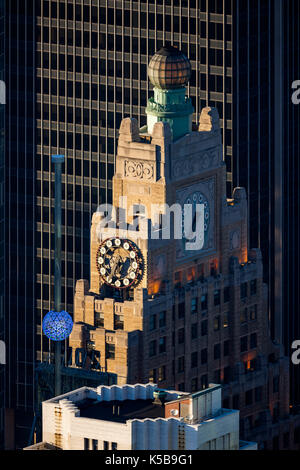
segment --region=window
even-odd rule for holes
[[[166,366],[163,366],[158,369],[158,380],[161,381],[165,381],[166,379]]]
[[[196,368],[198,365],[198,352],[195,352],[191,353],[191,368]]]
[[[53,18],[57,18],[57,3],[53,2],[51,2],[51,17]]]
[[[214,373],[214,382],[217,384],[221,383],[221,372],[220,370],[216,370]]]
[[[255,388],[255,402],[260,402],[262,399],[262,393],[263,389],[262,387],[259,387]]]
[[[257,305],[253,305],[255,306],[250,307],[249,312],[249,317],[250,321],[256,321],[257,319]]]
[[[246,323],[247,321],[247,308],[246,308],[242,310],[240,316],[240,320],[241,324]]]
[[[191,330],[191,339],[193,340],[197,338],[198,336],[198,325],[199,324],[195,323],[193,325],[192,323]]]
[[[239,409],[239,395],[234,395],[233,398],[233,409]]]
[[[197,313],[198,302],[198,298],[192,298],[191,303],[191,314],[193,314]]]
[[[251,334],[250,339],[250,349],[255,349],[257,346],[257,335],[258,334],[255,333]]]
[[[248,406],[252,405],[253,401],[253,390],[250,390],[246,392],[245,397],[245,405]]]
[[[185,332],[184,328],[182,328],[178,330],[178,344],[183,344],[185,340]]]
[[[65,19],[65,4],[60,4],[59,9],[59,13],[60,19]]]
[[[151,369],[149,372],[149,382],[156,383],[157,380],[156,369]]]
[[[201,363],[202,365],[207,364],[208,358],[208,351],[207,349],[203,349],[201,352]]]
[[[156,340],[154,340],[150,342],[149,347],[149,357],[152,357],[156,355]]]
[[[150,331],[152,331],[156,329],[156,315],[151,315],[149,321],[149,327]]]
[[[208,333],[208,322],[209,321],[205,320],[201,323],[201,334],[202,336],[206,336]]]
[[[159,327],[161,328],[166,326],[166,311],[164,311],[159,314]]]
[[[201,297],[201,310],[207,310],[208,304],[208,298],[207,294],[203,294]]]
[[[257,292],[257,280],[252,280],[250,283],[250,293],[251,295],[255,295]]]
[[[159,339],[159,353],[162,354],[160,353],[165,353],[166,351],[166,337],[163,337]]]
[[[244,352],[248,350],[248,338],[249,337],[245,336],[243,337],[242,337],[240,341],[241,347],[241,352]]]
[[[224,313],[223,322],[223,326],[224,328],[228,328],[229,326],[229,312],[225,312],[227,313]]]
[[[186,303],[182,302],[178,305],[178,316],[179,320],[180,318],[184,318],[185,316],[185,304]]]
[[[183,357],[179,357],[178,360],[178,373],[182,373],[184,370],[184,357],[182,356]]]
[[[214,319],[214,331],[219,331],[220,329],[220,316],[216,317]]]
[[[279,391],[279,376],[277,376],[273,378],[273,393],[278,393]]]
[[[103,328],[104,326],[104,313],[96,312],[95,313],[95,326],[99,328]]]
[[[198,381],[197,376],[195,379],[194,377],[191,381],[191,392],[197,392],[198,390]]]
[[[208,377],[205,373],[205,375],[202,375],[201,378],[201,388],[202,390],[207,388],[208,386]]]
[[[67,96],[72,98],[73,96],[73,82],[69,81],[67,83]]]
[[[217,274],[217,262],[218,261],[214,260],[210,263],[210,270],[211,276],[216,276]]]
[[[98,440],[94,440],[93,438],[92,443],[92,450],[94,451],[98,450]]]
[[[230,287],[226,287],[225,289],[224,287],[224,303],[228,303],[230,300]]]
[[[242,283],[240,287],[240,296],[242,300],[246,298],[247,297],[247,293],[248,289],[247,283]]]
[[[219,290],[215,290],[214,293],[214,306],[216,306],[220,305],[221,299],[221,291]]]
[[[229,366],[224,368],[224,377],[223,381],[226,385],[227,384],[230,382],[231,378],[231,369]]]
[[[115,344],[111,344],[107,343],[106,346],[106,358],[109,359],[115,359]]]
[[[109,450],[109,442],[107,441],[103,441],[103,450]]]
[[[89,439],[88,438],[84,438],[84,450],[89,450]]]
[[[190,282],[194,282],[195,280],[195,269],[193,266],[192,268],[188,268],[186,273],[187,281]]]
[[[81,5],[76,5],[75,10],[75,19],[76,21],[80,21],[82,20],[81,11]]]
[[[111,445],[111,450],[117,450],[118,446],[116,442],[112,442]]]
[[[203,280],[204,278],[204,264],[200,264],[197,266],[197,270],[199,279]]]
[[[256,370],[257,370],[257,361],[255,357],[254,359],[253,359],[249,361],[244,362],[245,370],[246,373],[252,372]]]
[[[114,320],[114,329],[117,330],[117,329],[122,330],[124,329],[124,315],[115,315]]]
[[[229,355],[230,351],[230,341],[228,340],[227,339],[224,343],[224,357],[230,356]]]
[[[175,286],[181,286],[182,274],[179,270],[177,273],[176,271],[174,277],[175,281]]]
[[[214,344],[214,358],[215,360],[220,359],[221,353],[221,346],[220,344],[216,344],[215,346]]]

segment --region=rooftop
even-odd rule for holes
[[[80,411],[80,417],[82,417],[124,423],[128,420],[135,419],[144,419],[151,418],[149,419],[164,418],[165,416],[165,409],[164,405],[154,404],[152,399],[139,399],[135,400],[126,400],[120,401],[116,400],[107,402],[106,400],[102,402],[91,400],[85,400],[84,402],[76,404]]]

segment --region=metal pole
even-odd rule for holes
[[[62,190],[61,178],[62,172],[62,164],[64,161],[64,156],[60,155],[55,155],[51,157],[55,167],[55,261],[54,286],[55,312],[61,312],[61,236],[61,212]],[[61,342],[56,340],[55,345],[55,396],[61,395]]]

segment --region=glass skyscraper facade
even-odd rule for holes
[[[5,340],[7,350],[6,379],[6,424],[6,447],[13,448],[15,439],[22,445],[28,441],[29,432],[28,423],[32,422],[32,413],[34,402],[34,374],[35,332],[36,324],[34,307],[35,291],[35,202],[34,198],[36,181],[35,168],[36,153],[35,138],[36,131],[35,116],[35,2],[17,1],[5,1],[5,71],[6,93],[5,118],[5,282],[4,290]],[[4,19],[1,23],[1,32],[3,24]]]
[[[6,243],[5,248],[5,328],[8,351],[6,408],[18,410],[15,419],[20,442],[28,437],[35,398],[34,361],[50,361],[51,344],[41,333],[42,318],[53,307],[54,211],[54,174],[50,159],[51,154],[64,154],[66,158],[63,171],[62,307],[72,314],[75,280],[89,277],[89,233],[91,216],[101,202],[110,201],[118,130],[123,116],[136,117],[141,128],[145,123],[145,106],[153,88],[147,78],[147,66],[152,55],[166,42],[175,45],[190,58],[192,74],[188,89],[195,111],[193,119],[197,123],[203,106],[215,106],[220,114],[223,137],[224,158],[226,162],[228,193],[237,185],[246,187],[249,201],[249,234],[252,246],[259,246],[264,254],[265,277],[270,289],[270,315],[273,337],[285,340],[287,354],[292,339],[300,330],[294,312],[299,304],[299,291],[296,287],[299,280],[299,234],[297,226],[299,203],[297,180],[299,148],[296,137],[299,132],[299,109],[290,105],[290,82],[300,78],[297,51],[299,47],[299,14],[297,2],[276,0],[72,0],[10,1],[6,0],[5,76],[8,84],[6,113],[5,194]],[[278,56],[276,47],[281,46],[282,54]]]
[[[300,192],[299,188],[300,172],[299,160],[300,156],[300,106],[292,103],[291,97],[295,90],[291,89],[293,82],[300,80],[300,1],[288,1],[281,11],[283,19],[282,32],[285,40],[282,46],[281,55],[282,59],[281,76],[283,104],[282,122],[277,126],[282,128],[282,158],[280,168],[278,169],[279,185],[282,189],[282,199],[281,212],[278,216],[282,222],[282,260],[282,282],[283,286],[282,307],[282,331],[283,341],[286,347],[286,354],[291,355],[291,346],[294,340],[300,340],[300,320],[299,316],[300,294],[299,290],[300,254],[300,232],[299,228],[300,218]],[[291,364],[291,403],[299,405],[300,401],[300,389],[299,366]]]
[[[4,229],[5,217],[4,210],[5,206],[4,202],[5,198],[5,150],[4,141],[5,119],[5,24],[5,1],[1,0],[0,3],[0,77],[2,94],[1,92],[0,115],[0,341],[4,341],[4,329],[5,325],[4,321],[4,296],[5,290],[4,285],[5,273],[4,275],[5,263],[5,254]],[[2,449],[4,445],[4,412],[5,408],[4,404],[5,388],[5,366],[0,362],[0,449]]]

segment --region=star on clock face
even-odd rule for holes
[[[99,247],[97,253],[97,265],[98,271],[103,281],[110,286],[120,289],[135,286],[141,281],[143,274],[143,259],[142,254],[137,246],[132,241],[125,239],[113,238],[104,241]]]

